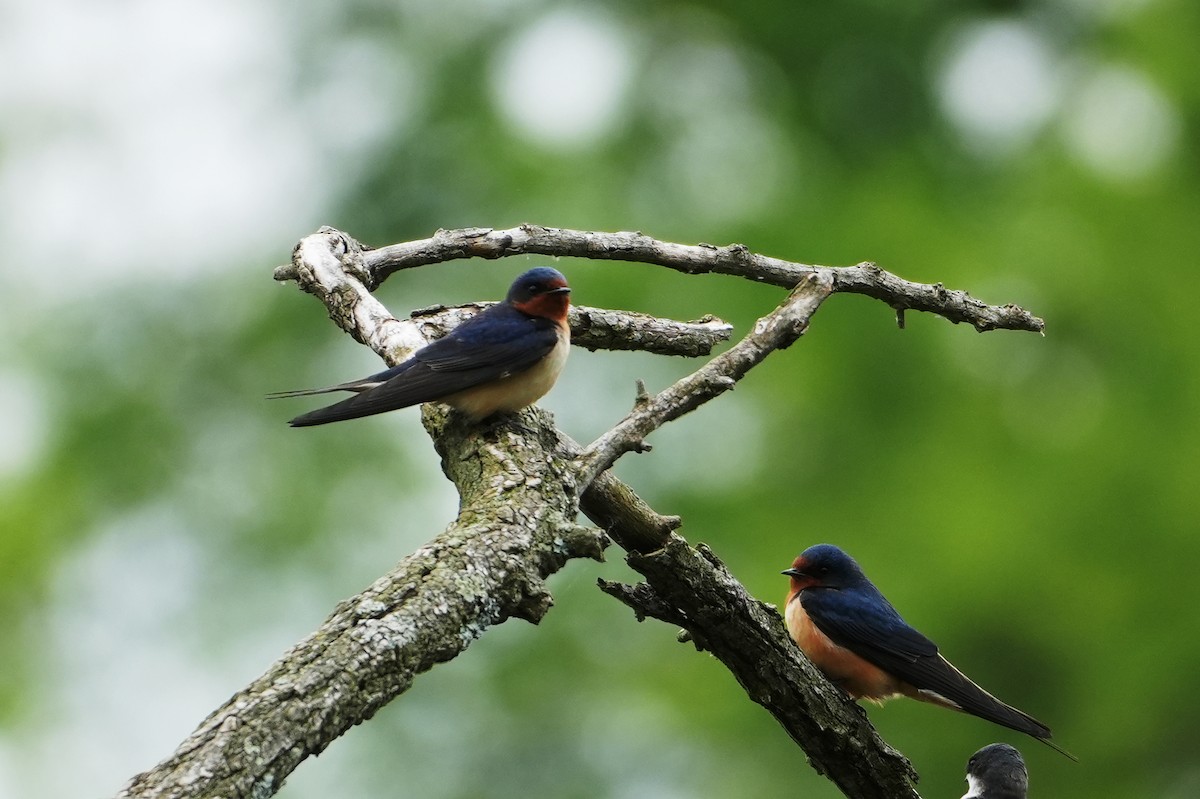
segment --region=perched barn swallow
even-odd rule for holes
[[[404,363],[365,378],[324,388],[276,393],[269,398],[293,397],[339,391],[357,392],[356,396],[299,416],[288,422],[293,427],[317,425],[371,415],[433,401],[447,403],[477,421],[499,412],[513,412],[534,403],[551,389],[564,365],[570,348],[570,333],[567,321],[570,289],[564,276],[554,268],[538,267],[523,273],[512,283],[505,300],[480,312],[445,336],[422,348]]]
[[[975,684],[939,654],[937,645],[909,625],[865,575],[853,559],[834,545],[822,544],[807,548],[783,574],[791,577],[784,615],[790,634],[807,656],[828,678],[855,699],[867,699],[879,702],[902,695],[974,715],[1032,736],[1069,757],[1074,757],[1050,741],[1051,729],[1034,718],[1002,702]]]
[[[1027,799],[1028,783],[1028,773],[1020,751],[1004,743],[995,743],[982,748],[972,755],[968,762],[966,778],[969,790],[961,799]]]

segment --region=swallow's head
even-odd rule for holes
[[[1000,743],[986,746],[972,755],[967,766],[967,780],[969,789],[964,799],[979,797],[997,797],[1022,799],[1027,795],[1028,785],[1028,772],[1020,752],[1012,746]]]
[[[565,321],[569,304],[570,289],[564,276],[555,269],[547,267],[537,267],[526,272],[519,276],[510,287],[505,302],[522,312],[532,316],[544,317],[557,321]]]
[[[810,587],[844,588],[866,579],[861,569],[855,561],[838,547],[828,544],[820,544],[808,548],[795,559],[791,568],[785,570],[781,573],[790,577],[793,591],[798,591]]]

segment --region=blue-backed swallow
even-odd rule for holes
[[[968,762],[966,778],[969,790],[961,799],[1027,799],[1028,783],[1028,772],[1020,752],[1012,746],[1001,743],[995,743],[984,747],[972,755]]]
[[[293,427],[318,425],[371,415],[433,401],[447,403],[477,422],[497,412],[513,412],[536,402],[551,389],[564,366],[570,346],[570,333],[567,321],[570,289],[564,276],[554,268],[538,267],[521,274],[512,284],[505,299],[474,316],[443,337],[418,350],[412,357],[397,366],[361,379],[324,388],[276,393],[271,398],[301,396],[339,391],[357,392],[352,398],[300,415],[288,422]]]
[[[851,557],[835,546],[821,543],[804,551],[783,574],[791,577],[784,616],[791,636],[818,669],[853,698],[880,702],[901,695],[967,713],[1030,735],[1067,756],[1074,757],[1050,741],[1051,731],[1047,726],[1022,711],[1005,704],[974,683],[938,653],[937,645],[907,624]]]

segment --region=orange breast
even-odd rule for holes
[[[787,603],[785,617],[790,634],[804,653],[830,681],[842,688],[854,699],[863,698],[880,702],[902,694],[903,683],[847,649],[836,644],[815,626],[804,609],[798,595],[793,595]]]

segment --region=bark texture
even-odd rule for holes
[[[607,539],[601,530],[576,525],[577,508],[569,462],[553,454],[557,442],[548,413],[530,408],[512,422],[483,431],[438,407],[428,407],[423,418],[443,457],[444,470],[461,492],[460,516],[444,531],[360,594],[339,604],[321,627],[286,653],[268,671],[208,717],[166,762],[134,778],[118,795],[130,797],[260,797],[273,795],[304,758],[318,753],[350,727],[370,718],[378,709],[409,688],[414,678],[434,665],[455,658],[489,627],[516,616],[536,624],[553,604],[543,581],[572,557],[602,558]]]

